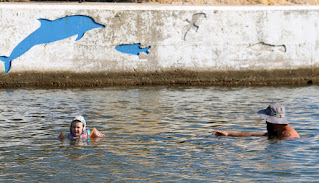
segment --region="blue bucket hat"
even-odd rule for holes
[[[76,116],[72,121],[70,127],[70,132],[72,133],[71,129],[72,125],[73,122],[76,121],[82,122],[84,124],[83,131],[83,133],[86,129],[86,124],[87,124],[83,116],[79,115],[81,116]]]

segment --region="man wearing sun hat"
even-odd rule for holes
[[[289,122],[287,120],[285,114],[285,107],[277,103],[271,103],[266,109],[260,110],[257,113],[260,117],[266,120],[267,128],[267,133],[252,133],[248,132],[248,133],[243,132],[235,133],[217,130],[217,131],[213,133],[213,135],[218,136],[229,136],[237,137],[258,136],[268,136],[269,139],[276,138],[282,140],[293,139],[300,138],[299,134],[297,133],[295,129],[288,125]]]

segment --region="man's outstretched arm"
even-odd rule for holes
[[[267,133],[257,133],[245,132],[241,132],[237,133],[222,131],[218,130],[214,132],[213,135],[218,136],[225,136],[240,137],[258,136],[267,136]]]

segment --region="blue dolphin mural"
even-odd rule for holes
[[[41,25],[37,30],[32,33],[16,46],[11,53],[9,57],[3,56],[0,57],[0,61],[4,62],[5,72],[6,74],[10,70],[11,66],[11,61],[19,57],[25,53],[33,47],[33,46],[41,44],[45,44],[61,40],[71,37],[75,35],[79,35],[76,40],[77,41],[83,37],[86,31],[97,28],[104,28],[105,26],[101,24],[96,23],[93,19],[87,16],[79,15],[75,15],[73,16],[69,16],[57,19],[52,21],[45,19],[37,19],[40,21]]]
[[[151,47],[149,46],[145,48],[141,48],[140,45],[142,44],[138,43],[136,44],[125,44],[116,46],[115,49],[120,52],[128,54],[139,55],[139,53],[144,52],[146,54],[150,53],[148,51]]]

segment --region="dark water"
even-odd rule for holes
[[[319,182],[319,135],[319,118],[318,111],[319,107],[318,86],[300,87],[239,87],[235,88],[213,87],[176,87],[158,86],[154,87],[120,87],[85,89],[0,89],[0,182]],[[247,137],[243,138],[225,137],[215,137],[210,134],[215,130],[265,132],[265,124],[255,112],[266,107],[272,102],[279,102],[286,106],[288,119],[302,138],[297,140],[278,141],[274,140],[270,141],[263,137]],[[87,120],[89,129],[95,127],[107,136],[99,142],[86,142],[82,145],[72,143],[68,140],[60,141],[56,139],[60,132],[67,134],[71,120],[77,114],[83,114]]]

